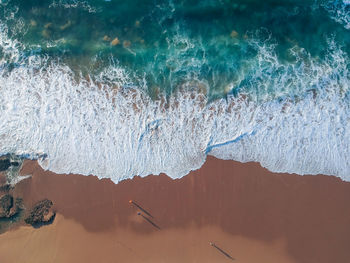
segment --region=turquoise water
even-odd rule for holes
[[[224,159],[231,159],[243,162],[256,161],[272,171],[305,174],[325,174],[338,176],[350,181],[350,2],[346,0],[315,0],[311,1],[291,0],[235,0],[204,1],[136,0],[132,1],[72,0],[0,0],[0,124],[0,156],[10,153],[38,160],[42,167],[60,173],[94,174],[101,178],[110,178],[115,182],[138,175],[166,173],[174,179],[202,166],[208,154]]]
[[[193,80],[204,81],[209,89],[209,98],[224,96],[228,92],[238,93],[242,90],[246,92],[249,87],[243,82],[249,82],[253,73],[258,52],[255,43],[267,42],[272,45],[276,45],[275,50],[281,63],[293,62],[297,59],[291,54],[290,49],[296,47],[303,49],[313,57],[323,60],[328,52],[330,38],[348,54],[350,50],[350,33],[344,26],[333,19],[329,12],[337,5],[324,1],[276,1],[272,0],[264,1],[243,0],[237,1],[163,1],[155,0],[121,1],[113,0],[109,1],[45,0],[38,1],[30,0],[22,1],[4,1],[1,12],[2,20],[6,20],[11,35],[25,45],[24,54],[32,52],[62,60],[78,71],[82,71],[86,74],[95,74],[112,61],[120,65],[141,78],[145,77],[148,83],[147,87],[151,95],[160,90],[170,94],[185,81]],[[120,41],[115,47],[110,43],[116,38]],[[226,87],[231,83],[237,83],[233,90]],[[275,87],[269,87],[267,91],[273,95]],[[9,20],[12,11],[14,18]]]

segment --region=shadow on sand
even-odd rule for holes
[[[210,245],[216,249],[221,253],[227,257],[228,258],[232,260],[236,260],[232,257],[226,252],[217,246],[215,243],[209,242]]]
[[[160,230],[160,227],[151,220],[143,215],[141,212],[136,213],[141,216],[148,222],[152,225],[159,230]]]

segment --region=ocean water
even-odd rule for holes
[[[136,0],[132,1],[104,0],[0,0],[0,155],[13,154],[38,160],[43,168],[59,173],[93,174],[101,178],[110,178],[115,182],[135,176],[164,173],[175,179],[201,167],[208,155],[245,162],[255,161],[272,171],[305,174],[328,174],[350,182],[350,2],[346,0],[278,0],[201,0]]]

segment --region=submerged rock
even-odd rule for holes
[[[120,39],[119,41],[118,37],[114,38],[111,42],[111,45],[114,46],[118,45],[120,43]]]
[[[30,26],[32,27],[36,27],[37,26],[37,22],[35,20],[31,19],[30,22]]]
[[[44,25],[45,30],[46,29],[52,29],[53,25],[54,24],[50,22]]]
[[[12,186],[19,182],[20,181],[26,178],[28,178],[28,176],[21,176],[19,173],[20,170],[24,159],[19,156],[8,154],[0,157],[0,192],[4,192],[3,186],[7,184],[12,185]]]
[[[0,171],[6,171],[11,165],[11,163],[9,159],[3,159],[1,160],[0,161]]]
[[[107,35],[106,34],[103,38],[103,41],[110,42],[111,40],[111,38]]]
[[[0,172],[3,172],[8,170],[11,166],[13,167],[17,167],[21,164],[17,161],[13,161],[9,158],[5,157],[5,158],[0,159]]]
[[[67,23],[61,26],[60,25],[60,30],[63,31],[70,27],[71,27],[72,23],[69,19],[69,21]]]
[[[56,214],[55,213],[52,209],[53,203],[51,200],[45,199],[34,205],[34,206],[31,210],[29,215],[25,218],[25,222],[35,227],[40,227],[40,226],[52,223],[54,219]]]
[[[235,38],[238,37],[239,33],[237,31],[233,30],[232,30],[230,34],[231,38]]]
[[[51,34],[51,31],[47,29],[44,29],[41,33],[44,38],[49,38]]]
[[[131,45],[131,41],[127,40],[124,40],[123,43],[123,47],[125,48],[129,48]]]

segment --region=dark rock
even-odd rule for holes
[[[5,185],[1,185],[0,188],[0,192],[7,192],[11,189],[11,185],[7,184],[3,184]]]
[[[52,223],[55,217],[55,213],[52,209],[53,203],[51,200],[45,199],[34,205],[34,206],[30,212],[30,214],[25,218],[25,222],[35,227],[40,227],[40,226]]]
[[[19,166],[20,164],[20,163],[16,161],[12,161],[14,162],[11,162],[11,166]]]
[[[6,171],[11,165],[11,163],[9,159],[3,159],[1,160],[0,161],[0,171]]]
[[[0,199],[0,218],[3,217],[8,218],[16,214],[17,210],[16,206],[14,206],[14,201],[13,197],[9,194],[4,194]]]

